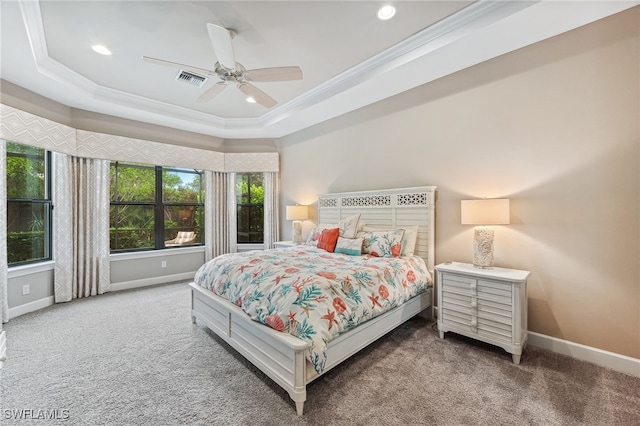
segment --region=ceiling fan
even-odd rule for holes
[[[147,62],[178,68],[203,76],[216,76],[221,80],[201,94],[197,100],[202,103],[214,98],[226,88],[228,82],[235,83],[240,91],[266,108],[270,108],[276,105],[277,101],[250,82],[267,82],[301,80],[303,76],[301,68],[297,66],[273,67],[248,70],[242,65],[236,62],[232,42],[236,32],[207,22],[207,28],[214,52],[218,60],[215,65],[213,70],[201,68],[145,56],[141,58]]]

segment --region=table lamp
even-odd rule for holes
[[[461,200],[461,224],[466,225],[476,225],[474,232],[473,251],[473,264],[475,268],[489,269],[493,267],[493,252],[494,230],[489,225],[508,225],[510,222],[510,212],[509,199],[482,199],[478,200]]]
[[[292,220],[292,239],[295,244],[302,244],[302,220],[308,219],[308,206],[298,205],[293,206],[286,206],[286,220]]]

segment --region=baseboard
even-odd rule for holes
[[[3,329],[1,332],[0,330],[0,370],[2,370],[4,362],[6,359],[6,333]]]
[[[176,274],[129,281],[112,284],[110,286],[110,291],[118,291],[132,289],[154,285],[182,281],[193,280],[196,271],[195,271]]]
[[[9,320],[25,314],[45,308],[54,304],[54,296],[50,296],[48,297],[31,302],[11,308],[9,308],[8,312]]]
[[[528,344],[554,352],[598,365],[628,374],[633,376],[640,377],[640,359],[638,359],[592,347],[549,336],[534,332],[528,331]],[[434,307],[434,316],[437,320],[437,311],[438,307]]]
[[[159,284],[163,284],[171,282],[193,280],[196,271],[144,279],[111,284],[110,291],[116,291],[136,288]],[[31,302],[8,309],[9,320],[25,314],[45,308],[54,304],[55,300],[53,296],[48,297]]]
[[[545,335],[533,332],[528,332],[528,344],[585,361],[598,365],[616,370],[633,376],[640,377],[640,359],[630,357],[568,341]]]

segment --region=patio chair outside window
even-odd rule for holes
[[[180,231],[174,239],[165,241],[165,247],[178,246],[193,244],[195,242],[196,238],[195,232]]]

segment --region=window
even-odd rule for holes
[[[202,172],[191,169],[162,168],[162,180],[164,237],[166,246],[178,246],[203,243],[204,230],[203,177]]]
[[[263,243],[264,237],[264,177],[263,173],[236,173],[236,195],[237,217],[237,243]]]
[[[173,168],[130,163],[115,162],[111,164],[110,205],[110,242],[112,251],[147,249],[159,249],[167,247],[181,247],[203,243],[204,232],[203,175],[200,170]]]
[[[7,239],[8,265],[14,265],[51,259],[51,213],[52,209],[51,192],[51,157],[50,153],[42,149],[7,141],[6,146],[7,218]]]

